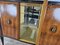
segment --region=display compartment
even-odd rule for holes
[[[41,6],[42,8],[41,4],[31,3],[20,3],[20,40],[26,42],[35,44],[36,42],[37,31],[38,29],[39,21],[40,17],[39,19],[41,12]]]
[[[19,39],[20,38],[19,35],[20,34],[19,29],[19,6],[18,2],[0,2],[0,16],[1,22],[3,33],[4,36],[10,37],[15,39]]]

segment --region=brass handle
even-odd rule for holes
[[[51,32],[56,32],[57,31],[57,27],[56,26],[52,26],[50,29]]]
[[[12,22],[9,18],[7,21],[7,24],[11,24]]]

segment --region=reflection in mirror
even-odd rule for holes
[[[16,5],[10,4],[11,5],[6,5],[6,9],[8,13],[12,16],[16,16],[17,14],[17,9]]]
[[[53,17],[58,21],[60,21],[60,8],[55,8],[53,13]]]
[[[36,34],[38,27],[37,28],[39,19],[40,13],[40,5],[39,7],[35,6],[20,6],[20,40],[24,41],[25,40],[31,43],[35,43],[36,39]]]

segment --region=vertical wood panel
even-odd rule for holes
[[[47,8],[48,1],[46,0],[44,0],[44,2],[42,6],[41,14],[39,22],[39,27],[37,33],[36,44],[37,45],[41,44],[40,43],[40,40],[42,28],[45,17]]]

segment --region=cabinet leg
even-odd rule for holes
[[[1,39],[2,45],[4,45],[4,38],[2,28],[1,24],[0,25],[1,36]]]
[[[4,45],[4,37],[2,35],[1,38],[2,45]]]

